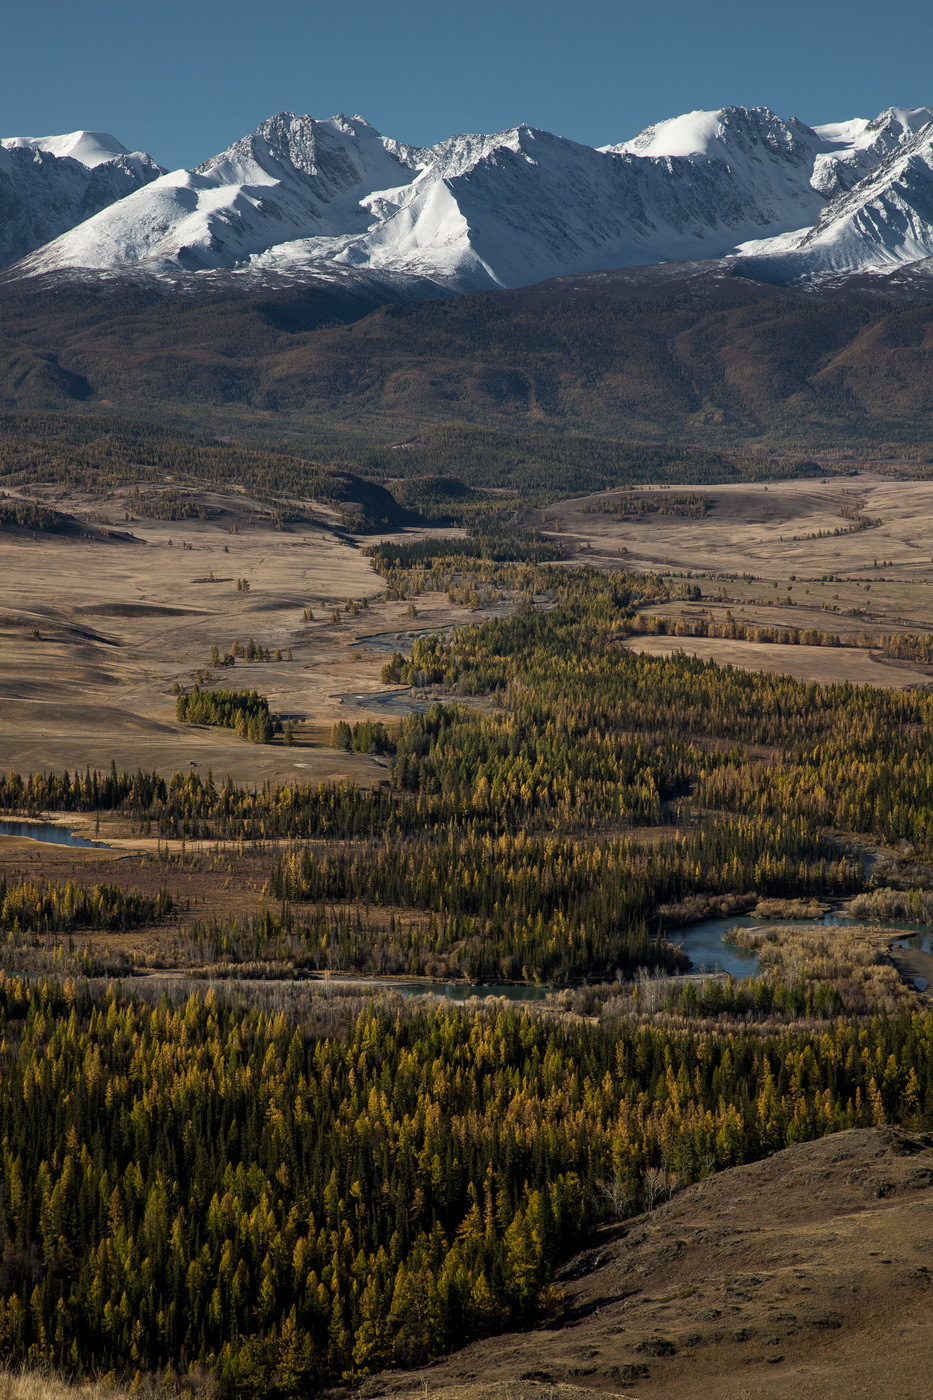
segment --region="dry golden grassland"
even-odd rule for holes
[[[27,770],[140,765],[167,773],[193,765],[242,782],[303,778],[380,782],[383,769],[371,758],[330,749],[329,728],[339,718],[387,717],[365,706],[365,695],[383,690],[379,677],[392,635],[474,618],[439,594],[423,597],[412,619],[405,603],[376,601],[384,587],[356,542],[341,537],[328,510],[310,506],[303,520],[275,530],[267,508],[243,495],[200,493],[211,518],[165,521],[140,515],[131,489],[100,500],[59,488],[44,493],[50,504],[89,522],[94,538],[14,530],[0,533],[0,768]],[[703,519],[653,514],[627,521],[592,510],[603,502],[631,498],[619,492],[562,503],[529,514],[529,522],[553,530],[578,562],[694,574],[703,590],[702,603],[652,607],[657,614],[722,619],[832,631],[929,630],[933,625],[933,483],[860,476],[817,482],[638,490],[637,497],[701,494],[711,503]],[[847,680],[878,685],[927,685],[931,678],[920,664],[896,661],[865,649],[786,646],[720,639],[644,636],[628,645],[663,655],[681,649],[722,662],[820,680]],[[173,684],[191,685],[216,646],[221,653],[252,638],[267,649],[292,650],[293,661],[245,663],[214,672],[214,684],[261,691],[275,710],[295,717],[296,747],[248,745],[231,732],[176,723]],[[848,527],[842,509],[885,523],[854,533],[812,539],[818,532]],[[100,524],[133,534],[134,540],[106,539]],[[345,610],[349,599],[373,601],[355,616]]]
[[[13,1373],[0,1371],[0,1400],[129,1400],[130,1392],[101,1383],[92,1382],[72,1385],[55,1377],[32,1372]]]
[[[663,616],[731,618],[752,625],[812,628],[855,638],[860,632],[929,632],[933,626],[933,481],[898,481],[868,473],[827,480],[641,489],[569,500],[528,514],[528,523],[544,528],[572,551],[575,560],[609,568],[654,569],[695,576],[702,590],[702,603],[654,605],[645,610]],[[627,645],[659,656],[679,650],[745,668],[790,674],[804,680],[839,681],[895,687],[929,685],[933,677],[923,666],[896,660],[854,646],[834,648],[789,646],[701,637],[638,636]],[[708,500],[707,515],[696,517],[649,513],[637,519],[619,519],[600,508],[639,497],[659,501],[692,493]],[[834,530],[850,531],[852,515],[882,524],[835,536]]]
[[[135,514],[133,493],[120,492],[103,502],[56,490],[44,494],[51,504],[90,521],[104,519],[133,540],[93,538],[16,530],[0,532],[0,769],[25,771],[98,767],[157,769],[165,774],[191,766],[245,783],[302,779],[348,779],[365,784],[382,779],[384,770],[368,756],[338,752],[329,746],[330,728],[337,719],[385,718],[365,706],[365,695],[385,689],[378,677],[388,655],[384,643],[367,646],[367,636],[463,622],[471,616],[439,594],[420,599],[415,620],[402,602],[375,602],[385,586],[356,542],[341,536],[320,506],[304,521],[276,530],[267,509],[243,496],[199,493],[214,518],[162,521]],[[173,684],[191,686],[198,670],[209,669],[212,646],[222,654],[251,638],[268,650],[292,650],[292,661],[245,662],[212,671],[215,685],[260,691],[275,711],[296,717],[294,748],[248,744],[231,731],[176,723]],[[355,615],[345,609],[349,601],[375,600]]]
[[[845,682],[883,687],[910,687],[930,684],[931,677],[922,667],[880,660],[868,652],[852,648],[825,648],[767,644],[710,638],[648,637],[632,637],[626,644],[630,649],[656,656],[665,656],[684,651],[720,665],[730,665],[745,669],[791,676],[800,681]]]

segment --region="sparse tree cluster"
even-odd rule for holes
[[[241,737],[251,742],[266,744],[271,742],[280,725],[278,718],[270,713],[268,700],[254,691],[202,690],[197,684],[190,694],[180,693],[176,703],[176,718],[185,723],[214,725],[234,729]]]

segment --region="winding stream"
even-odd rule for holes
[[[763,920],[742,916],[703,920],[680,928],[667,930],[667,936],[673,944],[680,945],[691,961],[690,972],[726,972],[737,978],[755,977],[758,973],[758,957],[754,951],[725,941],[727,934],[734,928],[752,928],[762,933],[770,928],[792,925],[803,927],[816,925],[845,926],[860,922],[869,922],[890,931],[892,938],[900,933],[902,947],[933,953],[933,926],[903,923],[898,921],[858,920],[838,911],[829,911],[819,920],[796,921],[785,919]]]
[[[747,915],[702,920],[666,931],[670,942],[681,947],[690,960],[689,973],[722,972],[739,979],[758,976],[758,957],[755,951],[726,941],[729,932],[738,927],[761,931],[795,922],[791,920],[759,920]],[[516,1002],[541,1001],[558,988],[523,984],[440,982],[340,976],[313,980],[323,989],[329,986],[377,991],[391,989],[406,997],[432,995],[454,1002],[464,1002],[474,997],[484,998],[499,997]],[[0,819],[0,836],[12,836],[66,847],[113,849],[106,842],[90,840],[56,823],[19,819]],[[393,713],[409,713],[414,709],[428,709],[428,702],[412,701],[411,692],[395,690],[373,695],[344,695],[342,700]],[[900,934],[899,944],[902,948],[933,954],[933,925],[877,921],[894,936]],[[817,922],[825,925],[848,925],[858,921],[839,911],[829,911]]]

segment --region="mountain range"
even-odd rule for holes
[[[100,133],[4,140],[0,151],[0,412],[71,412],[192,427],[237,440],[284,441],[367,474],[373,450],[390,454],[378,470],[470,470],[487,481],[547,458],[550,477],[599,459],[600,481],[608,470],[594,442],[686,442],[746,451],[909,453],[933,460],[933,108],[889,109],[877,118],[810,127],[760,108],[734,107],[661,121],[629,140],[599,150],[527,127],[420,148],[385,138],[361,118],[278,116],[191,171],[167,172],[152,158]],[[572,436],[569,465],[554,465],[555,440]]]
[[[6,281],[47,275],[200,280],[223,273],[247,289],[293,283],[352,285],[359,276],[380,283],[391,300],[517,287],[560,276],[651,264],[725,259],[741,275],[772,283],[805,282],[917,264],[933,257],[933,108],[890,108],[877,117],[811,127],[763,108],[728,107],[659,121],[628,141],[596,149],[526,125],[492,135],[461,135],[423,149],[385,137],[361,117],[318,119],[283,112],[194,169],[166,172],[148,154],[130,152],[111,136],[82,132],[51,138],[7,138],[0,143],[0,260]]]

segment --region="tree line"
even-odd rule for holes
[[[174,903],[167,890],[155,896],[142,895],[139,891],[128,891],[115,884],[98,884],[92,887],[83,886],[72,880],[58,883],[43,879],[11,878],[3,876],[0,880],[0,924],[6,932],[59,933],[88,928],[104,930],[121,930],[162,919],[173,911]]]
[[[753,643],[821,647],[852,647],[865,650],[877,650],[894,659],[915,661],[924,665],[933,664],[933,633],[871,633],[863,630],[857,633],[843,634],[812,628],[754,623],[735,618],[728,610],[724,618],[717,619],[712,616],[675,617],[646,613],[635,613],[624,625],[630,635],[701,637],[749,641]]]

